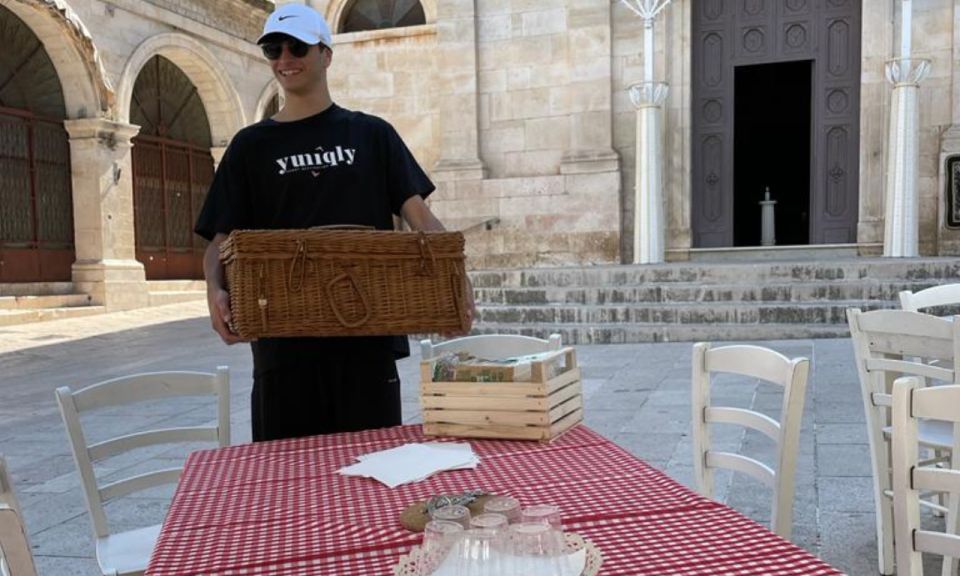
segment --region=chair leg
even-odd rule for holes
[[[890,465],[891,459],[890,451],[891,445],[884,441],[874,453],[875,460],[874,479],[874,492],[878,549],[878,563],[879,573],[884,576],[893,576],[895,572],[894,530],[893,515],[893,503],[891,498],[887,497],[886,493],[892,489],[892,481]]]
[[[878,533],[878,555],[879,573],[884,576],[892,576],[895,574],[894,563],[894,546],[892,502],[888,498],[881,496],[881,501],[878,507],[877,513]]]
[[[960,533],[960,495],[952,492],[948,497],[948,510],[945,516],[945,531],[950,534],[956,534]],[[942,566],[942,576],[956,576],[958,559],[950,556],[944,556]],[[958,469],[960,455],[955,456],[951,454],[951,466],[954,470]],[[954,451],[953,454],[958,454]]]

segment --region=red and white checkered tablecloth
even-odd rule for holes
[[[244,445],[195,453],[189,458],[147,570],[147,576],[240,575],[340,576],[393,574],[391,568],[421,537],[400,527],[399,514],[409,504],[435,495],[479,488],[489,492],[514,495],[523,503],[552,502],[562,507],[565,527],[592,540],[604,554],[603,575],[819,576],[841,574],[812,555],[724,505],[705,499],[582,425],[550,443],[470,440],[482,463],[477,469],[441,473],[425,481],[390,489],[374,480],[340,476],[335,471],[359,455],[411,442],[434,441],[423,436],[419,425],[393,428]]]

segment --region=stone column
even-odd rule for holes
[[[561,163],[560,170],[562,174],[575,174],[601,172],[615,172],[619,170],[619,156],[613,148],[612,113],[612,44],[611,3],[605,0],[567,0],[569,94],[570,141]]]
[[[668,94],[668,87],[665,83],[653,82],[644,82],[630,87],[630,97],[637,109],[637,140],[634,215],[634,230],[633,263],[640,264],[663,263],[665,258],[665,224],[663,215],[664,205],[662,171],[663,106]]]
[[[889,128],[888,145],[889,150],[886,185],[885,214],[884,257],[915,257],[919,255],[919,201],[917,189],[919,152],[918,148],[919,120],[917,101],[920,83],[929,71],[929,61],[921,59],[899,58],[888,62],[886,68],[887,78],[894,86]]]
[[[478,74],[476,9],[475,0],[438,0],[437,6],[438,80],[436,92],[439,106],[440,142],[440,156],[432,174],[438,182],[465,180],[482,180],[486,173],[479,154]]]
[[[106,306],[108,312],[148,306],[148,292],[143,265],[135,260],[135,249],[131,154],[131,139],[140,131],[138,126],[115,122],[102,118],[66,120],[64,124],[70,136],[76,256],[72,271],[73,284],[77,290],[91,295],[93,304]]]

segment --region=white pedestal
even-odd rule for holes
[[[637,131],[633,262],[642,264],[663,263],[665,258],[662,176],[662,106],[668,94],[668,85],[664,83],[646,82],[630,86],[630,97],[637,109]]]
[[[929,61],[921,59],[896,59],[888,62],[886,66],[887,79],[894,85],[888,139],[889,151],[886,184],[885,209],[884,257],[915,257],[919,255],[918,227],[919,201],[917,191],[918,165],[918,125],[919,121],[917,101],[920,81],[924,79],[929,71]]]

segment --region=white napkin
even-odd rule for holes
[[[479,460],[469,443],[412,443],[381,451],[357,456],[358,463],[341,468],[337,471],[342,475],[368,477],[379,481],[391,488],[407,483],[422,480],[440,471],[466,468],[474,468],[479,464]]]
[[[565,562],[560,563],[560,574],[552,570],[558,566],[551,559],[540,557],[520,557],[502,553],[496,561],[471,563],[465,572],[459,564],[455,548],[453,552],[449,554],[431,576],[500,576],[504,574],[530,576],[580,576],[584,571],[586,564],[586,549],[581,549],[567,555],[563,558]],[[500,554],[494,550],[494,555]]]

